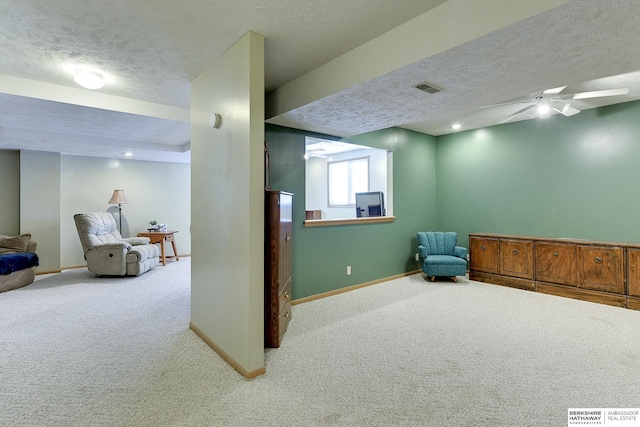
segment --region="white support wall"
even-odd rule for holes
[[[264,260],[264,38],[259,34],[248,32],[208,69],[193,81],[191,89],[192,211],[193,236],[191,328],[245,377],[253,377],[264,373]],[[212,113],[221,114],[220,129],[211,129],[209,120]]]

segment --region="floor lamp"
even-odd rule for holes
[[[120,189],[116,190],[115,189],[111,198],[108,203],[111,204],[118,204],[119,218],[119,231],[122,236],[122,217],[121,210],[122,212],[121,204],[129,204],[124,194],[124,190]]]

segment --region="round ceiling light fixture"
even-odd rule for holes
[[[77,69],[74,76],[74,80],[81,86],[85,88],[94,90],[102,88],[105,84],[105,77],[103,73],[98,70],[86,68],[82,67]]]

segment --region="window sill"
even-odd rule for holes
[[[345,219],[330,219],[308,220],[304,220],[304,227],[323,227],[327,226],[350,225],[357,225],[379,223],[390,223],[395,221],[395,216],[384,216],[380,217],[373,217]]]

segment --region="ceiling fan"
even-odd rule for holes
[[[570,105],[569,100],[575,100],[613,96],[624,95],[629,93],[629,88],[619,88],[593,91],[561,94],[567,86],[562,86],[555,88],[549,89],[531,94],[529,98],[521,101],[516,101],[489,105],[481,107],[481,109],[501,106],[521,104],[530,104],[507,117],[503,122],[507,122],[513,118],[530,110],[535,109],[541,118],[549,117],[554,111],[568,117],[580,113],[578,112],[582,111]]]
[[[314,157],[321,158],[326,158],[329,156],[325,154],[326,150],[323,148],[310,148],[309,149],[310,145],[306,150],[304,157],[307,160]]]

